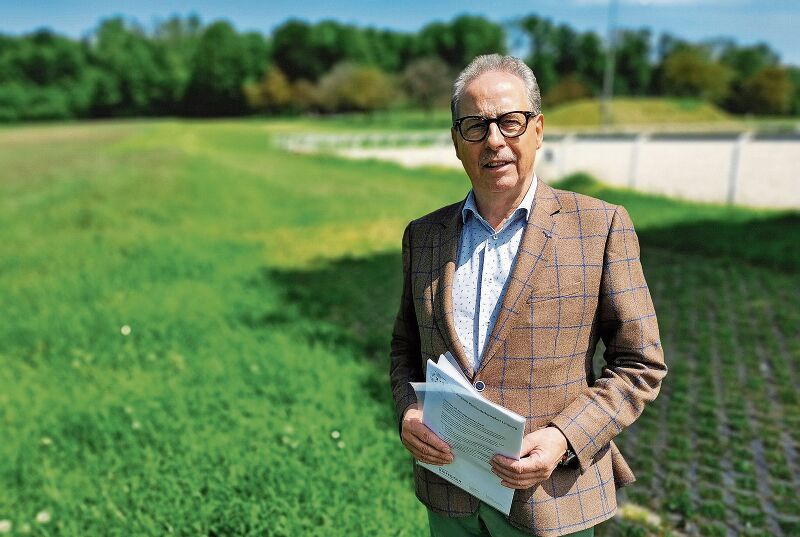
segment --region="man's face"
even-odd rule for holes
[[[491,122],[486,138],[479,142],[469,142],[464,140],[455,128],[451,133],[457,156],[461,161],[476,193],[483,197],[516,189],[521,191],[532,176],[536,152],[541,146],[543,135],[543,115],[530,119],[525,133],[515,138],[507,138],[502,135],[497,124]],[[457,117],[472,116],[496,117],[506,112],[531,110],[525,86],[521,79],[514,75],[502,72],[488,72],[473,80],[465,89],[464,95],[458,106]]]

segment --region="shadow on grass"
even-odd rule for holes
[[[365,388],[376,402],[386,405],[389,401],[388,376],[388,358],[390,337],[401,290],[401,252],[387,252],[364,258],[344,258],[323,263],[315,270],[281,270],[265,268],[259,278],[263,283],[280,290],[280,308],[269,313],[245,318],[245,322],[255,328],[299,330],[308,343],[342,349],[375,365]],[[800,218],[796,215],[782,215],[774,218],[732,223],[699,221],[661,229],[650,229],[640,233],[640,241],[647,257],[646,248],[655,247],[663,250],[704,254],[709,260],[723,258],[729,261],[748,263],[783,271],[797,271],[800,261],[798,253]]]
[[[617,204],[623,204],[631,214],[643,248],[652,247],[738,261],[788,272],[800,272],[800,211],[787,210],[766,215],[762,212],[738,207],[677,201],[662,196],[606,186],[585,173],[576,173],[554,184],[554,187],[586,194]],[[672,223],[661,225],[656,224],[660,220]]]
[[[681,252],[701,254],[718,258],[728,258],[733,261],[740,261],[786,272],[800,272],[800,213],[784,213],[770,218],[759,218],[738,222],[727,222],[710,219],[684,223],[667,227],[648,229],[639,233],[640,241],[643,247],[656,247]]]
[[[310,344],[335,348],[371,362],[374,366],[364,385],[365,390],[377,403],[389,405],[391,399],[388,384],[388,359],[389,343],[402,285],[402,268],[400,251],[379,254],[366,258],[346,258],[324,263],[314,270],[281,270],[266,268],[251,284],[257,289],[263,285],[279,289],[281,304],[267,313],[245,316],[242,320],[251,327],[257,329],[297,331]],[[396,426],[393,421],[385,424],[392,429]]]

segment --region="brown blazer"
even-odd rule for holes
[[[640,415],[645,404],[655,399],[666,371],[653,304],[640,265],[638,240],[626,209],[584,195],[553,189],[539,180],[532,209],[507,286],[500,313],[490,335],[478,371],[472,371],[454,328],[452,308],[452,286],[462,221],[463,201],[443,208],[408,224],[402,240],[404,280],[402,299],[392,336],[390,376],[398,423],[407,407],[417,401],[409,382],[425,380],[425,363],[450,349],[471,382],[484,381],[485,397],[526,417],[526,433],[553,424],[561,430],[578,456],[578,468],[557,468],[549,479],[529,489],[515,491],[509,521],[515,526],[536,536],[557,536],[579,531],[612,517],[616,509],[616,489],[636,479],[612,439]],[[466,516],[475,512],[479,503],[473,496],[415,464],[414,472],[416,496],[430,509],[445,516]],[[595,378],[591,362],[599,338],[604,341],[606,366],[599,378]]]

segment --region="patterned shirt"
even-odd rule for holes
[[[500,231],[495,231],[491,226],[478,212],[473,191],[469,193],[462,211],[463,226],[453,284],[453,317],[457,334],[474,370],[479,368],[486,341],[499,314],[508,278],[513,267],[523,232],[527,224],[533,201],[538,178],[534,175],[529,188],[521,203],[505,221]]]

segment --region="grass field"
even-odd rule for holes
[[[407,221],[465,195],[468,183],[460,173],[433,170],[409,171],[393,165],[289,154],[273,148],[269,139],[284,127],[257,121],[178,122],[162,121],[8,128],[0,131],[0,308],[5,320],[0,326],[0,530],[13,535],[118,536],[141,535],[425,535],[425,512],[412,493],[409,459],[398,440],[388,388],[388,342],[400,284],[399,242]],[[800,534],[800,404],[798,400],[800,223],[798,214],[690,204],[615,190],[576,176],[566,185],[627,206],[639,231],[646,274],[653,293],[670,371],[661,396],[621,438],[621,446],[640,478],[624,498],[663,515],[664,526],[705,534],[792,535]],[[646,535],[646,526],[623,522],[606,527],[605,534]]]

